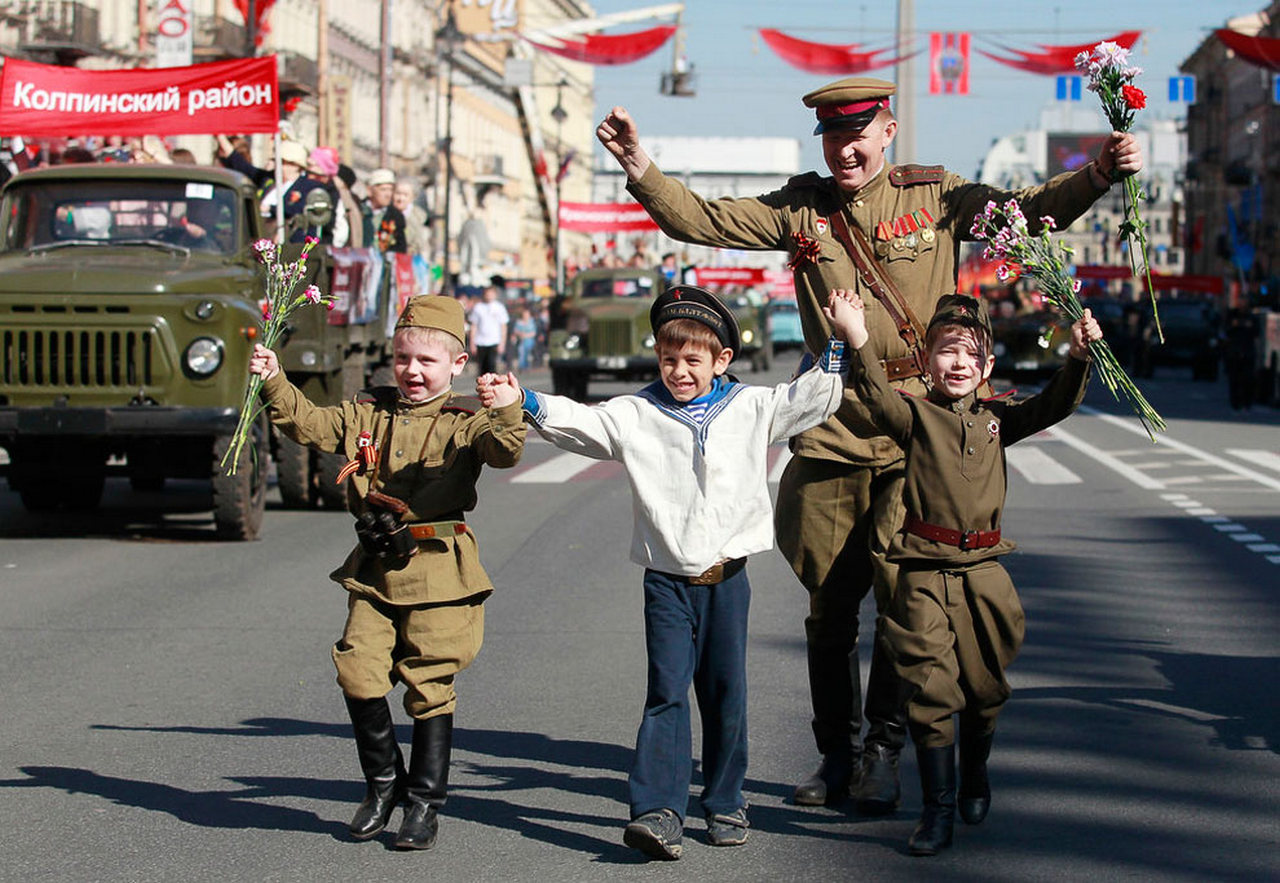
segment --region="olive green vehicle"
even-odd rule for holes
[[[108,475],[125,475],[138,490],[159,490],[168,478],[211,480],[215,533],[229,539],[254,539],[262,523],[272,436],[264,415],[233,477],[219,466],[234,430],[247,379],[247,361],[260,328],[264,271],[252,246],[262,235],[254,185],[238,173],[216,168],[180,165],[85,165],[57,166],[18,174],[0,191],[0,446],[8,452],[7,481],[29,510],[96,508]],[[324,309],[301,309],[280,356],[289,375],[318,403],[335,402],[363,381],[368,361],[382,358],[375,328],[329,326]],[[311,505],[321,493],[324,469],[304,450],[279,446],[279,487],[287,505]],[[309,275],[324,287],[328,280],[322,248],[308,262]]]
[[[657,378],[659,373],[649,312],[653,299],[668,286],[664,277],[658,269],[628,268],[588,268],[576,274],[552,312],[552,326],[547,337],[553,392],[584,401],[590,380],[642,381]],[[769,366],[757,308],[744,298],[729,303],[739,323],[743,345],[738,357],[748,359],[754,371]]]

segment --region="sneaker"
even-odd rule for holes
[[[639,850],[652,858],[664,860],[676,860],[681,856],[682,847],[683,822],[674,811],[665,808],[640,815],[626,826],[623,840],[626,845]]]
[[[745,808],[739,808],[731,813],[723,814],[712,814],[707,816],[707,838],[709,843],[714,846],[735,846],[742,845],[747,840],[749,823],[746,816]]]

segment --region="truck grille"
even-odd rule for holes
[[[589,334],[589,344],[592,356],[607,355],[632,355],[635,349],[632,337],[633,322],[627,318],[619,319],[599,319],[591,322]]]
[[[10,388],[74,388],[136,390],[140,387],[153,385],[153,374],[157,367],[157,337],[154,331],[112,328],[96,330],[4,330],[3,335],[3,351],[0,369],[4,386]]]

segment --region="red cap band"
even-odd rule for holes
[[[818,120],[824,120],[861,113],[874,108],[888,108],[890,100],[886,97],[878,99],[870,100],[843,105],[824,105],[817,108],[816,115]]]

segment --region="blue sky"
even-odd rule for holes
[[[1055,79],[1020,72],[972,53],[969,96],[928,96],[927,44],[929,31],[969,31],[974,47],[997,52],[1000,44],[1031,51],[1039,44],[1077,44],[1129,30],[1144,31],[1132,60],[1145,71],[1138,83],[1151,96],[1146,113],[1165,119],[1185,116],[1185,107],[1167,101],[1167,80],[1204,39],[1229,19],[1266,8],[1265,0],[1250,2],[1152,0],[1051,2],[952,0],[915,0],[916,58],[916,149],[919,162],[941,163],[957,173],[973,177],[983,153],[995,138],[1038,124],[1040,109],[1054,99]],[[787,65],[759,40],[757,29],[771,27],[801,39],[830,43],[862,43],[865,49],[889,45],[894,39],[896,0],[823,0],[685,0],[686,51],[698,74],[698,95],[690,99],[658,95],[659,76],[672,62],[671,43],[631,66],[596,67],[597,120],[611,105],[622,104],[636,117],[642,135],[789,136],[802,140],[802,169],[823,167],[818,139],[811,136],[814,113],[800,104],[802,94],[836,77],[809,74]],[[657,5],[657,0],[593,0],[597,15]],[[606,33],[619,33],[650,26],[652,22],[611,27]],[[892,67],[869,74],[892,80]],[[1097,101],[1091,93],[1085,93],[1085,102]]]

